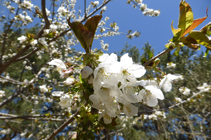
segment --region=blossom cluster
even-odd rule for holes
[[[103,117],[105,123],[111,123],[113,117],[117,117],[122,111],[127,116],[132,116],[136,115],[138,111],[137,107],[132,104],[142,102],[152,107],[156,106],[158,103],[158,99],[164,100],[164,97],[161,88],[166,92],[170,91],[172,86],[171,84],[172,80],[181,79],[181,75],[168,75],[163,78],[159,84],[154,80],[144,80],[138,81],[137,78],[141,78],[146,72],[145,68],[141,65],[133,63],[131,56],[130,58],[126,52],[120,59],[120,63],[117,59],[117,55],[112,53],[111,55],[103,54],[99,59],[100,64],[96,68],[94,71],[94,78],[93,83],[94,93],[88,98],[93,102],[92,107],[98,109],[102,112],[99,118],[100,119]]]

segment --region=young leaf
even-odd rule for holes
[[[189,4],[184,1],[181,1],[180,4],[180,10],[179,21],[178,28],[179,28],[182,30],[182,34],[189,26],[191,26],[194,20],[193,13],[191,8]]]
[[[91,44],[90,48],[92,45],[92,44],[94,37],[98,24],[102,17],[102,15],[96,15],[96,16],[89,18],[85,24],[85,25],[88,29],[88,30],[92,32],[92,37]]]
[[[182,37],[186,35],[188,33],[194,29],[204,21],[208,16],[207,14],[208,8],[207,8],[206,12],[206,16],[202,18],[194,20],[193,24],[186,29],[182,36]]]
[[[199,48],[198,42],[192,37],[190,36],[185,37],[181,38],[182,43],[188,47],[195,50]]]
[[[210,50],[208,49],[206,49],[206,50],[203,57],[206,57],[208,54]]]
[[[81,45],[85,50],[88,54],[92,46],[92,44],[94,37],[98,24],[102,17],[102,15],[97,15],[95,16],[94,16],[87,20],[87,21],[84,25],[79,22],[74,22],[72,23],[68,20],[67,20],[69,25],[72,29],[75,35],[81,44]]]
[[[171,28],[173,35],[177,35],[176,34],[182,30],[180,28],[176,29],[173,27],[173,22],[172,20],[171,27]]]
[[[73,31],[75,35],[79,41],[81,45],[85,50],[87,52],[89,52],[89,48],[88,46],[90,42],[89,40],[91,35],[89,34],[92,34],[91,31],[88,30],[88,28],[79,22],[75,22],[71,23],[70,22],[68,19],[68,23],[71,28]]]
[[[201,29],[200,30],[201,32],[209,36],[211,35],[211,22],[210,22]]]
[[[208,48],[210,48],[211,46],[211,42],[208,38],[204,33],[197,31],[193,31],[195,32],[191,32],[188,36],[189,37],[195,38],[194,39],[198,42],[196,43],[204,46]]]

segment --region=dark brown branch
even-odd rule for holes
[[[8,103],[21,93],[22,92],[18,92],[14,93],[14,94],[10,96],[6,99],[0,103],[0,108],[4,106],[4,105]]]
[[[40,38],[43,33],[44,28],[45,29],[48,29],[50,25],[50,23],[46,14],[46,4],[45,0],[42,0],[41,2],[42,10],[42,14],[45,21],[45,25],[41,30],[36,36],[35,39],[36,39]]]
[[[38,48],[33,51],[27,54],[26,55],[19,58],[15,60],[15,62],[23,60],[27,58],[28,58],[39,50],[41,49],[39,48]]]

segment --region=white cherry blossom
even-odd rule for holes
[[[69,95],[65,94],[61,96],[60,99],[59,105],[63,108],[67,108],[71,107],[71,100],[72,100]]]
[[[171,74],[166,74],[168,75],[165,75],[163,79],[161,81],[159,85],[164,91],[164,92],[168,92],[171,91],[172,87],[172,82],[178,80],[183,80],[182,76],[178,74],[173,74],[175,75]]]
[[[62,60],[58,59],[53,59],[52,61],[48,62],[49,65],[53,65],[57,66],[56,70],[60,73],[60,77],[63,78],[68,77],[71,72],[72,74],[73,70],[71,66],[68,70],[67,68],[63,62]]]
[[[48,92],[48,90],[46,86],[47,85],[41,85],[43,86],[39,86],[41,92],[43,93]]]

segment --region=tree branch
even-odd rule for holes
[[[175,48],[171,48],[171,47],[167,49],[155,56],[145,63],[144,62],[143,66],[146,67],[157,58],[158,58],[167,53],[174,49]]]
[[[81,23],[85,21],[99,10],[109,2],[112,0],[108,0],[108,1],[104,3],[96,9],[90,14],[89,15],[84,17],[83,20],[80,21]],[[72,30],[70,29],[67,30],[62,32],[62,33],[51,40],[47,42],[49,43],[56,40],[58,38],[64,35],[68,32]]]
[[[65,119],[60,119],[46,118],[36,119],[38,118],[33,118],[30,116],[19,116],[15,117],[0,117],[0,120],[10,120],[19,119],[30,120],[34,120],[47,121],[52,121],[63,122],[64,120]]]
[[[45,25],[41,30],[36,36],[35,39],[36,39],[40,38],[43,33],[44,28],[45,29],[48,29],[50,25],[50,23],[46,14],[46,4],[45,0],[43,0],[41,1],[42,11],[43,17],[45,21]]]
[[[78,117],[77,116],[79,113],[81,108],[79,108],[76,113],[72,116],[64,123],[56,130],[54,131],[53,132],[47,139],[47,140],[51,140],[60,132],[70,123],[74,120],[76,120],[74,119]],[[88,103],[85,103],[85,107],[87,104]]]
[[[84,13],[85,17],[84,17],[85,19],[87,15],[86,8],[86,0],[84,0]]]
[[[170,109],[174,107],[178,106],[187,102],[188,102],[188,100],[184,100],[181,102],[168,107]],[[204,92],[202,91],[201,91],[197,93],[188,98],[189,99],[191,99],[200,94]]]
[[[39,48],[38,48],[33,51],[27,54],[26,55],[19,58],[15,60],[15,62],[23,60],[27,58],[28,58],[39,50],[41,49]]]
[[[18,92],[14,93],[14,94],[10,96],[6,99],[0,103],[0,108],[4,106],[6,104],[12,100],[21,93],[19,92]]]

